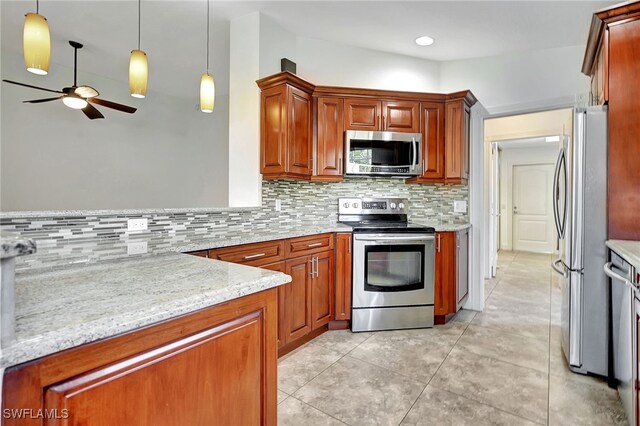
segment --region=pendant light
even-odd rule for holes
[[[138,98],[145,98],[147,89],[148,73],[148,65],[146,53],[140,49],[141,16],[141,0],[138,0],[138,49],[131,51],[129,66],[129,83],[131,96]]]
[[[213,113],[215,98],[215,85],[213,76],[209,74],[209,22],[210,18],[209,16],[210,0],[207,0],[207,39],[206,46],[207,50],[206,55],[206,73],[202,74],[200,86],[200,108],[202,112],[209,113]]]
[[[39,0],[36,0],[36,13],[26,13],[23,31],[23,53],[26,67],[29,72],[40,75],[46,75],[49,69],[51,45],[48,23],[45,17],[39,14]]]

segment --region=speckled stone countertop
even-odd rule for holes
[[[292,238],[325,233],[342,232],[352,232],[352,227],[346,224],[340,223],[315,223],[301,225],[263,228],[263,229],[258,228],[253,230],[250,234],[245,233],[232,236],[222,234],[218,236],[214,235],[203,235],[201,240],[196,240],[192,239],[189,243],[182,245],[176,244],[176,250],[180,252],[189,252],[217,248],[260,242]],[[417,224],[425,226],[434,227],[437,232],[457,231],[471,227],[470,223],[457,224],[453,224],[434,222],[426,222],[416,221],[412,224]]]
[[[87,343],[130,331],[200,309],[290,282],[291,278],[283,273],[176,253],[157,255],[137,256],[130,259],[20,273],[16,274],[16,340],[2,349],[0,368],[4,368]]]
[[[606,243],[607,247],[614,251],[637,269],[640,270],[640,241],[616,240],[608,240]]]
[[[16,235],[7,233],[2,233],[0,236],[0,259],[3,259],[20,256],[34,253],[36,250],[36,246],[33,240]]]

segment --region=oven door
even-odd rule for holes
[[[354,234],[353,308],[404,306],[432,305],[434,300],[434,236],[429,234],[365,234]]]

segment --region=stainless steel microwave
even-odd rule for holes
[[[346,131],[345,136],[346,165],[345,169],[347,175],[375,175],[398,176],[416,176],[422,173],[421,159],[422,155],[422,145],[421,134],[417,133],[383,132],[359,131]]]

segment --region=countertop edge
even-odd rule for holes
[[[65,350],[135,331],[141,328],[155,325],[183,315],[187,315],[203,309],[210,308],[220,304],[274,288],[292,281],[291,277],[283,273],[275,272],[270,276],[248,282],[230,289],[224,289],[208,294],[198,294],[181,300],[177,306],[170,307],[160,312],[150,309],[150,314],[142,319],[134,319],[113,325],[118,318],[105,318],[62,330],[55,330],[26,341],[19,341],[1,349],[0,370],[38,359]],[[88,328],[91,332],[87,333]]]
[[[640,241],[622,240],[607,240],[606,243],[607,247],[614,251],[619,255],[625,260],[632,265],[637,269],[640,269]]]

